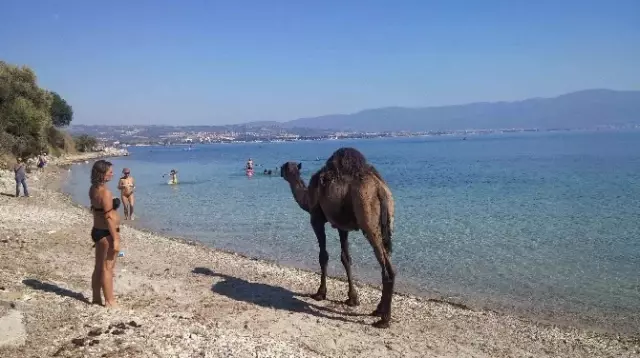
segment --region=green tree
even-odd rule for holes
[[[59,94],[55,92],[51,92],[52,97],[51,112],[50,110],[53,125],[57,127],[61,127],[68,126],[71,122],[73,118],[73,109]]]
[[[74,149],[74,143],[70,135],[57,127],[64,127],[69,125],[74,117],[72,107],[58,94],[38,87],[36,73],[26,66],[15,66],[0,60],[0,154],[12,152],[14,155],[23,157],[36,155],[43,151],[50,149],[57,153]]]
[[[8,64],[0,60],[0,132],[2,132],[2,146],[11,145],[10,149],[16,156],[25,156],[34,155],[47,148],[47,138],[48,128],[52,126],[51,109],[52,95],[38,86],[35,73],[29,68],[25,66],[20,67]]]
[[[85,152],[92,151],[96,146],[98,143],[97,139],[94,137],[90,136],[86,134],[83,134],[75,138],[75,145],[77,150],[81,152]]]

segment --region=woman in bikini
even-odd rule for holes
[[[120,198],[114,198],[106,183],[113,178],[112,164],[104,160],[99,160],[94,163],[91,173],[91,184],[89,195],[94,219],[91,236],[95,244],[95,266],[92,277],[93,303],[102,305],[101,289],[104,295],[105,307],[115,307],[116,305],[113,289],[113,280],[115,263],[120,247],[120,241],[119,226],[120,220],[117,210],[120,204]]]
[[[133,191],[135,187],[135,183],[133,178],[130,174],[130,168],[123,168],[123,177],[121,177],[118,184],[118,188],[121,192],[121,197],[122,203],[124,207],[124,214],[125,220],[134,220],[134,215],[133,217],[135,199]]]

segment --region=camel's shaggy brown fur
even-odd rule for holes
[[[325,165],[329,171],[336,172],[342,174],[354,176],[361,176],[369,171],[369,167],[366,159],[363,154],[354,148],[345,147],[337,150],[328,158]]]
[[[382,269],[383,290],[381,300],[373,314],[382,318],[373,325],[380,328],[388,327],[391,313],[391,303],[395,278],[395,271],[390,260],[392,246],[391,242],[394,220],[394,202],[389,188],[376,169],[366,161],[365,157],[356,148],[340,148],[330,157],[322,168],[312,176],[308,189],[300,176],[301,164],[288,162],[281,166],[281,175],[290,185],[294,198],[302,209],[310,213],[311,224],[318,240],[320,249],[319,260],[321,268],[321,282],[317,293],[311,296],[316,300],[326,299],[326,271],[329,257],[326,248],[325,224],[329,222],[339,233],[341,244],[341,260],[345,268],[349,285],[347,305],[359,305],[359,300],[352,280],[351,269],[351,259],[348,246],[348,231],[361,230],[371,245]]]
[[[369,164],[363,154],[355,148],[348,147],[344,147],[335,151],[327,160],[325,164],[326,170],[321,171],[323,172],[322,178],[323,182],[329,180],[337,179],[344,176],[354,178],[361,179],[367,175],[372,173],[381,180],[384,181],[384,180],[375,167]]]

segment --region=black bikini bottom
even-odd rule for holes
[[[110,231],[107,229],[101,229],[93,227],[91,233],[91,237],[95,244],[103,238],[111,235]],[[116,230],[118,232],[120,232],[119,226]]]

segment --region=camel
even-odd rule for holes
[[[308,188],[300,176],[301,164],[294,162],[287,162],[281,166],[281,175],[289,184],[295,200],[300,207],[310,214],[310,222],[316,236],[320,248],[319,259],[321,271],[320,285],[317,292],[310,296],[317,301],[326,299],[326,275],[329,256],[326,250],[326,240],[325,225],[328,221],[338,231],[341,245],[341,261],[345,269],[348,281],[348,298],[344,303],[349,306],[359,306],[359,299],[352,279],[351,264],[348,241],[348,232],[361,230],[369,242],[382,269],[382,296],[377,308],[370,314],[381,318],[372,325],[378,328],[388,328],[391,314],[391,304],[395,279],[395,270],[391,262],[392,243],[391,239],[394,223],[394,202],[390,189],[375,168],[367,162],[365,158],[356,148],[340,148],[328,159],[323,167],[312,176]]]

